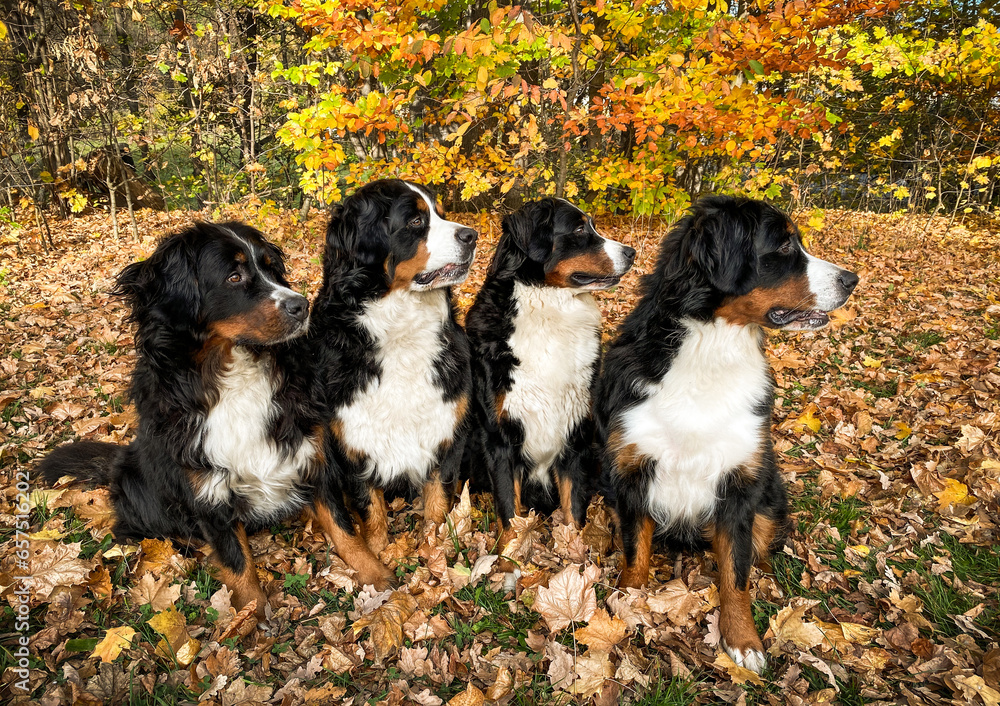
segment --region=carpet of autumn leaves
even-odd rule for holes
[[[736,666],[719,649],[717,592],[711,555],[657,555],[649,591],[614,591],[619,556],[606,507],[596,501],[582,533],[547,517],[523,519],[520,548],[532,557],[514,593],[505,593],[495,562],[490,498],[465,494],[435,536],[418,536],[419,510],[400,498],[392,504],[392,543],[381,556],[396,566],[402,588],[381,594],[359,587],[316,529],[295,519],[251,539],[260,571],[276,596],[267,629],[230,607],[228,594],[208,571],[204,547],[179,547],[157,539],[122,546],[110,534],[107,492],[33,486],[30,696],[16,690],[14,670],[14,478],[54,445],[74,437],[128,442],[137,420],[123,396],[132,361],[132,333],[121,304],[107,293],[122,266],[153,251],[157,237],[198,217],[239,217],[252,221],[287,250],[293,286],[312,293],[319,286],[323,217],[299,225],[290,216],[235,208],[222,213],[140,213],[140,238],[113,235],[107,217],[91,216],[54,225],[55,249],[43,248],[39,232],[26,228],[0,247],[0,343],[0,596],[0,697],[5,703],[76,704],[460,704],[497,703],[996,704],[1000,702],[1000,557],[994,549],[1000,518],[1000,281],[998,224],[830,211],[822,228],[808,233],[814,253],[859,272],[863,283],[826,332],[769,336],[769,350],[779,386],[773,431],[795,510],[788,540],[767,574],[755,573],[753,610],[771,657],[763,679]],[[634,304],[638,274],[649,270],[664,226],[629,220],[603,224],[606,232],[638,249],[636,268],[616,290],[600,296],[609,332]],[[499,231],[495,218],[458,215],[483,233],[476,269],[457,294],[463,310],[471,303]]]

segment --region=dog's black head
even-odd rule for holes
[[[635,255],[634,249],[603,237],[598,233],[590,216],[563,199],[548,198],[525,204],[520,210],[503,218],[501,238],[490,269],[491,274],[500,277],[515,276],[525,281],[559,287],[586,290],[599,290],[614,286],[632,265]]]
[[[474,229],[446,220],[432,193],[423,186],[400,180],[380,180],[364,185],[341,203],[333,207],[327,231],[325,262],[327,273],[342,266],[377,271],[384,279],[384,290],[427,290],[459,283],[466,277],[473,258],[478,235]]]
[[[682,219],[664,243],[664,254],[672,254],[674,276],[699,278],[713,295],[704,298],[715,306],[713,315],[738,324],[754,324],[788,330],[810,330],[822,328],[829,322],[828,312],[843,305],[858,283],[857,275],[806,253],[798,229],[788,216],[765,202],[743,198],[716,196],[702,199],[693,206],[691,214]]]
[[[128,265],[118,276],[115,293],[124,297],[132,310],[132,318],[141,326],[151,323],[176,330],[185,329],[196,337],[219,337],[235,344],[252,345],[274,344],[304,334],[308,326],[308,300],[290,289],[286,280],[283,253],[254,228],[237,221],[219,224],[201,223],[165,238],[148,259]]]

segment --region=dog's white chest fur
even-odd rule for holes
[[[639,453],[657,461],[655,480],[651,483],[647,500],[650,513],[660,526],[703,522],[713,510],[720,484],[731,471],[752,460],[760,450],[763,435],[769,433],[768,419],[762,419],[753,412],[764,398],[769,385],[768,363],[760,345],[760,331],[756,327],[738,326],[718,320],[711,323],[685,322],[688,330],[668,372],[659,382],[648,386],[648,398],[623,414],[623,445],[635,444]]]
[[[441,444],[453,439],[457,422],[457,400],[444,401],[442,390],[436,381],[434,362],[442,352],[442,329],[450,315],[446,289],[437,289],[424,292],[396,291],[367,306],[360,320],[375,340],[381,374],[339,412],[343,441],[351,449],[362,452],[368,459],[367,473],[383,485],[400,476],[407,476],[413,484],[421,486],[437,463]]]
[[[595,362],[599,352],[600,311],[592,295],[562,288],[532,286],[516,283],[514,291],[516,310],[513,333],[508,343],[519,362],[512,375],[512,385],[504,400],[503,410],[522,424],[524,431],[523,453],[536,464],[529,471],[533,480],[550,485],[549,469],[562,450],[571,431],[590,411],[590,386]]]
[[[262,519],[293,510],[303,502],[296,486],[315,458],[316,439],[307,436],[294,452],[285,452],[278,448],[269,434],[269,427],[278,411],[273,400],[273,384],[270,361],[265,358],[255,360],[248,352],[234,347],[232,361],[219,378],[219,400],[209,411],[202,429],[202,449],[214,469],[196,493],[200,500],[213,504],[228,503],[234,494],[241,497],[251,506],[253,515]]]

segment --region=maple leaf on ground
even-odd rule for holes
[[[570,692],[586,699],[602,691],[606,679],[612,678],[615,673],[607,652],[589,650],[586,654],[576,660],[575,669],[577,677],[569,689]]]
[[[789,642],[802,649],[811,649],[823,643],[825,637],[823,631],[816,623],[803,621],[804,615],[821,601],[813,599],[794,598],[788,607],[783,608],[775,615],[770,618],[770,628],[779,644]]]
[[[703,598],[696,593],[691,591],[682,579],[674,579],[663,585],[655,594],[646,596],[646,602],[652,612],[665,614],[673,625],[684,626],[693,623],[700,607],[704,604]]]
[[[547,674],[553,687],[560,689],[568,689],[576,678],[573,655],[560,643],[550,640],[545,644],[545,654],[549,661]]]
[[[73,586],[87,583],[93,566],[93,562],[79,559],[82,542],[76,542],[67,544],[44,544],[31,560],[32,589],[36,598],[43,600],[48,598],[56,586]]]
[[[587,565],[581,574],[580,565],[573,564],[550,579],[548,587],[539,588],[532,608],[543,616],[551,632],[558,632],[574,622],[585,622],[591,619],[596,610],[596,594],[592,585],[601,578],[601,570],[594,565]]]
[[[417,609],[417,600],[409,594],[396,590],[386,602],[371,612],[357,620],[352,627],[355,635],[359,635],[364,629],[369,629],[375,652],[375,659],[380,662],[391,654],[403,644],[403,626],[406,621]]]
[[[500,556],[514,560],[523,560],[527,558],[535,541],[541,537],[540,527],[543,521],[532,509],[526,517],[516,516],[512,518],[510,526],[512,538],[505,547],[498,547],[497,551]]]
[[[171,585],[172,578],[164,577],[157,579],[150,573],[145,573],[136,585],[130,589],[128,593],[129,597],[139,605],[150,604],[155,613],[170,609],[180,597],[181,585]]]
[[[164,576],[168,574],[175,576],[185,575],[193,565],[194,560],[185,558],[178,553],[170,540],[150,539],[143,539],[140,543],[140,552],[139,561],[135,571],[136,575],[141,576],[147,572],[151,572],[158,576]]]
[[[558,524],[553,527],[552,534],[554,541],[553,552],[559,556],[572,562],[581,563],[585,562],[589,555],[590,548],[581,537],[581,532],[571,525],[565,524]]]
[[[132,627],[124,626],[110,628],[105,636],[92,652],[91,656],[100,658],[102,662],[113,662],[125,648],[131,646],[132,641],[136,633]]]
[[[627,627],[625,622],[616,617],[610,617],[603,608],[594,613],[587,626],[576,630],[574,634],[577,640],[594,650],[607,652],[625,638]]]

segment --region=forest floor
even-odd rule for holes
[[[251,539],[261,573],[276,593],[276,609],[266,631],[235,612],[200,548],[181,553],[168,541],[117,544],[110,532],[106,490],[45,489],[36,483],[34,463],[59,442],[80,438],[128,442],[137,422],[124,394],[133,359],[132,332],[121,303],[108,294],[117,271],[154,249],[157,237],[200,217],[249,219],[286,250],[295,289],[314,293],[319,285],[323,224],[320,215],[299,226],[289,214],[234,207],[221,213],[139,213],[139,237],[112,234],[109,218],[95,215],[53,224],[51,248],[34,227],[0,234],[0,669],[0,701],[12,704],[324,704],[633,703],[646,704],[1000,704],[1000,552],[996,551],[1000,502],[1000,225],[949,224],[949,219],[828,211],[822,227],[808,233],[814,253],[860,273],[861,285],[827,331],[770,335],[768,348],[778,383],[773,433],[794,509],[789,537],[768,574],[754,574],[753,610],[770,656],[763,678],[735,666],[718,647],[718,597],[711,554],[656,555],[649,591],[614,591],[620,557],[607,508],[595,502],[582,534],[547,517],[526,522],[522,538],[532,557],[515,593],[506,593],[490,557],[496,536],[489,496],[464,497],[435,537],[416,536],[420,510],[399,499],[392,505],[392,543],[382,555],[402,579],[398,592],[379,594],[363,590],[313,527],[293,519]],[[597,219],[604,232],[637,248],[637,265],[617,289],[599,296],[610,332],[634,303],[638,276],[650,269],[664,226],[644,221]],[[15,631],[19,568],[14,550],[17,479],[31,478],[29,630]],[[496,219],[458,216],[482,231],[476,270],[458,293],[462,309],[470,305],[499,232]],[[17,688],[18,637],[30,635],[29,697]]]

